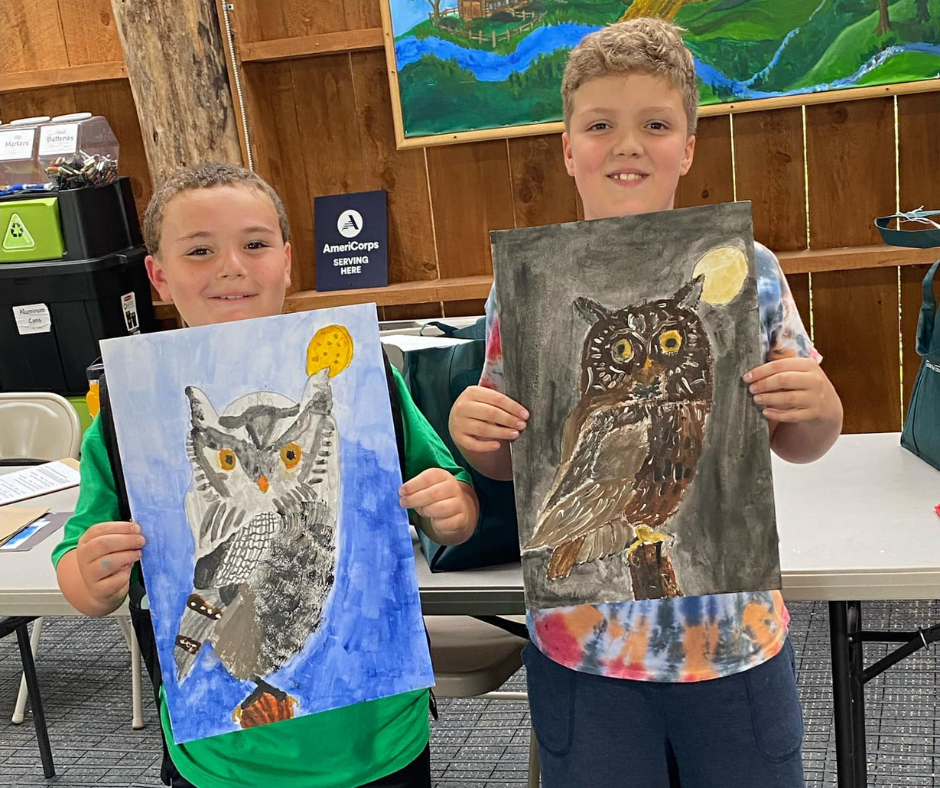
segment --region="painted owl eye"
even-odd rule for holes
[[[612,347],[612,353],[615,360],[625,362],[630,360],[634,354],[633,348],[630,342],[625,338],[621,338],[614,343]]]
[[[292,442],[282,447],[280,453],[281,459],[287,469],[292,469],[300,462],[302,455],[301,447],[297,444]]]
[[[228,471],[233,470],[236,464],[236,455],[232,450],[226,449],[222,449],[219,453],[219,461],[223,470]]]
[[[659,340],[661,350],[668,355],[672,355],[678,352],[682,344],[682,335],[676,330],[669,330],[662,333]]]

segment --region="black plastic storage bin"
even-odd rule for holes
[[[0,391],[51,391],[67,396],[78,396],[87,393],[86,367],[100,355],[99,340],[155,330],[150,287],[143,261],[146,254],[144,247],[136,247],[105,257],[82,261],[53,261],[0,265]],[[20,334],[15,318],[15,306],[45,304],[51,319],[51,330],[44,333]],[[123,298],[133,293],[136,304],[136,322],[125,310]]]
[[[0,264],[0,391],[51,391],[66,396],[83,396],[89,388],[85,368],[100,356],[99,340],[155,330],[150,284],[144,266],[145,251],[128,177],[121,177],[106,186],[56,192],[61,228],[66,251],[61,259]],[[42,333],[21,333],[16,321],[17,307],[43,305],[51,322],[50,330]]]

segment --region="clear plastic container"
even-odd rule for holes
[[[51,119],[47,116],[15,120],[0,127],[0,188],[19,184],[42,184],[48,180],[45,172],[38,160],[38,130],[41,125]]]
[[[102,185],[110,182],[116,177],[119,152],[119,145],[108,122],[104,117],[85,112],[58,116],[40,126],[38,130],[38,163],[51,182],[61,189]]]

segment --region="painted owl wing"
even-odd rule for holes
[[[282,524],[282,517],[274,512],[262,512],[251,519],[247,525],[235,531],[223,542],[210,553],[197,560],[194,575],[194,589],[219,588],[248,582],[256,568],[266,555],[275,534]]]
[[[649,419],[647,414],[630,406],[616,404],[598,409],[587,418],[578,438],[572,458],[560,466],[553,487],[540,514],[537,526],[525,549],[552,548],[553,554],[549,570],[549,577],[567,576],[575,562],[589,560],[621,551],[633,536],[632,525],[618,515],[628,507],[635,494],[635,479],[649,455]]]

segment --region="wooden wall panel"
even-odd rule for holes
[[[15,2],[5,0],[0,6],[0,73],[7,73],[68,67],[69,63],[62,23],[57,0],[22,0]]]
[[[825,358],[825,367],[843,401],[845,412],[844,432],[890,431],[900,428],[900,373],[898,272],[896,268],[817,273],[812,277],[816,345]],[[895,200],[894,135],[894,112],[892,98],[811,106],[806,108],[807,146],[811,248],[826,248],[872,244],[880,242],[872,221],[876,216],[893,212]]]
[[[577,190],[573,178],[568,175],[564,162],[560,135],[539,136],[508,139],[508,149],[515,227],[526,227],[568,222],[579,220]]]
[[[824,367],[843,401],[845,416],[843,431],[847,433],[900,430],[900,373],[898,331],[899,302],[896,268],[819,273],[813,275],[814,344],[824,357]]]
[[[389,230],[389,282],[393,283],[439,278],[425,156],[422,150],[396,150],[390,96],[387,86],[384,53],[380,51],[354,53],[351,57],[358,120],[360,121],[362,157],[366,171],[366,189],[386,189],[388,196]]]
[[[433,218],[436,227],[439,269],[442,278],[488,274],[493,272],[488,231],[513,228],[514,224],[507,145],[503,139],[483,142],[426,149],[427,154]]]
[[[73,66],[107,62],[122,62],[123,58],[120,40],[109,0],[58,0],[63,32],[66,44],[69,65]]]
[[[894,111],[892,98],[807,106],[806,111],[810,225],[810,246],[816,249],[881,243],[874,225],[874,217],[894,212],[895,200]]]
[[[752,201],[755,239],[776,251],[792,251],[806,249],[807,243],[802,113],[799,107],[771,111],[746,113],[733,117],[736,195],[738,200]]]
[[[295,96],[291,62],[247,66],[243,71],[252,148],[255,159],[254,165],[259,174],[270,182],[284,202],[291,224],[292,236],[292,277],[291,292],[314,288],[315,266],[312,202],[303,159],[304,152]]]
[[[676,208],[688,207],[732,201],[734,197],[734,181],[732,159],[730,127],[730,115],[701,118],[698,124],[692,168],[679,182],[675,203]]]

